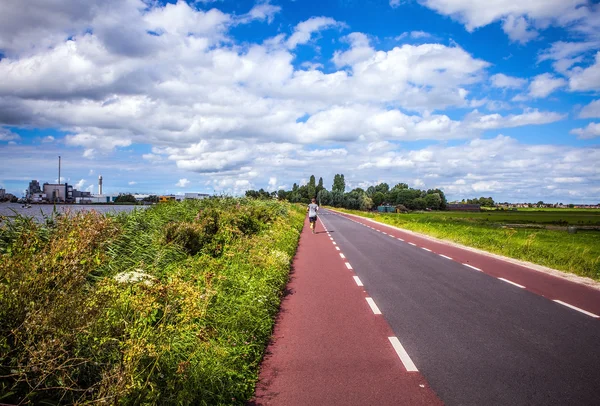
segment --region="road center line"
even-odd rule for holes
[[[400,238],[396,238],[400,241],[404,241],[404,239]]]
[[[410,245],[415,246],[416,246],[416,244],[411,242],[409,242]]]
[[[345,259],[346,258],[344,254],[342,253],[339,254],[342,259]]]
[[[498,279],[523,289],[526,287],[522,285],[521,285],[506,279],[502,278],[498,278]]]
[[[468,264],[464,263],[462,264],[464,265],[475,270],[482,272],[482,270],[478,268]]]
[[[385,232],[382,233],[387,235],[387,233]]]
[[[600,316],[597,315],[593,313],[589,312],[577,307],[561,301],[559,300],[552,300],[555,302],[575,310],[585,314],[594,318],[600,318]]]
[[[368,297],[366,299],[371,309],[375,315],[379,315],[383,314],[381,312],[375,303],[372,298]]]
[[[433,252],[431,250],[427,248],[421,247],[422,249],[428,251],[429,252]]]
[[[354,279],[357,285],[361,287],[364,286],[362,282],[359,278],[358,276],[353,276]]]
[[[351,263],[345,262],[345,267],[346,265],[347,269],[351,270],[353,269],[351,265],[349,264]]]
[[[388,337],[388,338],[404,366],[408,372],[418,372],[418,370],[406,351],[400,342],[397,337]]]
[[[440,256],[450,260],[452,260],[452,258],[448,256],[441,254],[439,254]]]

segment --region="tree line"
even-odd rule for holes
[[[349,209],[370,210],[382,205],[400,206],[400,210],[423,210],[427,209],[436,210],[444,210],[447,206],[447,200],[442,190],[438,189],[423,190],[411,188],[405,183],[399,183],[391,187],[386,183],[381,183],[366,189],[358,188],[346,192],[346,182],[343,174],[336,174],[330,191],[324,186],[322,176],[317,182],[315,176],[311,176],[308,183],[300,186],[294,182],[291,190],[279,190],[275,192],[268,192],[263,189],[257,190],[248,190],[245,196],[255,198],[277,198],[281,200],[287,200],[293,203],[309,203],[314,196],[320,205],[326,205]]]

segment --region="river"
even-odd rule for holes
[[[18,203],[0,203],[0,215],[7,216],[14,216],[14,211],[25,216],[34,217],[41,220],[45,215],[51,215],[55,207],[50,204],[34,204],[28,208],[24,208],[22,204]],[[60,205],[56,205],[56,209],[60,214],[68,210],[72,212],[75,211],[79,211],[94,210],[101,213],[108,213],[129,212],[136,208],[139,209],[144,209],[150,206],[120,205],[77,205],[79,204],[67,205],[64,204]]]

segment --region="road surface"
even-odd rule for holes
[[[321,225],[328,230],[315,235],[303,234],[290,285],[293,291],[284,302],[272,345],[262,367],[256,402],[262,404],[431,404],[441,402],[450,405],[589,405],[600,404],[600,295],[600,291],[490,257],[437,242],[366,220],[323,210],[320,216]]]

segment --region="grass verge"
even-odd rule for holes
[[[262,355],[268,342],[296,248],[305,213],[290,204],[223,198],[159,205],[127,214],[101,215],[93,211],[48,218],[42,223],[23,217],[0,221],[0,402],[26,404],[182,404],[205,405],[244,404],[253,394]]]
[[[349,213],[372,219],[387,224],[502,255],[591,278],[600,281],[600,232],[591,230],[580,230],[574,235],[565,231],[504,227],[499,221],[487,224],[483,221],[469,221],[464,219],[464,214],[459,218],[452,213],[446,217],[442,211],[431,215],[427,213],[398,214],[390,213],[370,213],[352,210],[336,209],[342,212]]]

